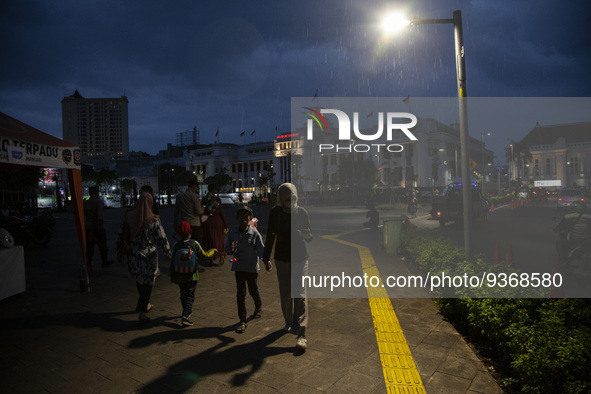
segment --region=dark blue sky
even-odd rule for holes
[[[588,20],[591,8],[588,1],[537,0],[533,1],[487,0],[355,1],[346,0],[262,1],[178,1],[174,2],[148,1],[11,1],[0,2],[0,45],[3,54],[0,64],[0,111],[61,138],[61,99],[77,90],[85,97],[129,97],[130,149],[155,153],[175,140],[175,134],[198,126],[202,143],[211,143],[219,126],[221,142],[251,143],[250,133],[256,129],[256,140],[270,140],[279,132],[290,131],[290,97],[314,96],[339,97],[448,97],[456,95],[453,25],[427,25],[406,29],[393,38],[384,37],[380,29],[380,19],[388,10],[406,10],[409,15],[425,18],[451,18],[454,10],[462,9],[469,97],[591,97],[591,33]],[[499,154],[510,138],[521,139],[530,129],[519,135],[504,135],[500,130],[486,141]],[[481,130],[471,130],[471,135],[479,138]],[[238,137],[245,129],[247,138]]]

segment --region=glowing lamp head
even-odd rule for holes
[[[383,31],[387,34],[393,34],[406,27],[410,25],[410,21],[401,14],[397,13],[398,14],[390,14],[384,17],[382,21],[382,27]]]

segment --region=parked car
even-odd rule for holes
[[[564,188],[559,191],[557,202],[557,209],[569,208],[574,201],[585,201],[584,195],[582,190],[574,188]]]

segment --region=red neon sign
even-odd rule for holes
[[[296,134],[286,134],[275,137],[278,139],[290,138],[294,137],[298,137],[299,135],[299,133],[294,133]]]

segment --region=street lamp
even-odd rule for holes
[[[482,149],[482,169],[483,167],[482,174],[482,183],[481,188],[483,196],[485,196],[485,173],[487,169],[486,167],[487,167],[485,163],[485,144],[484,137],[486,136],[490,136],[491,134],[490,132],[484,133],[485,132],[481,133]]]
[[[510,180],[513,180],[514,178],[514,171],[515,173],[514,164],[514,147],[513,143],[510,144],[511,152],[511,175]]]
[[[464,244],[465,252],[465,256],[468,261],[472,260],[471,230],[472,224],[472,200],[471,191],[470,168],[469,138],[467,112],[467,101],[465,59],[463,40],[462,19],[460,10],[453,11],[453,18],[449,19],[419,19],[407,20],[399,16],[390,16],[383,20],[383,28],[387,23],[393,26],[386,28],[387,32],[393,32],[405,26],[416,26],[424,24],[445,24],[450,23],[454,25],[454,37],[457,79],[458,101],[460,132],[460,144],[462,179],[463,186],[462,190],[463,204]]]

